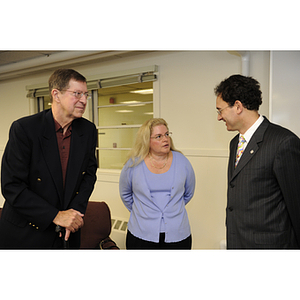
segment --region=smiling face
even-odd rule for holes
[[[153,127],[150,139],[150,150],[149,150],[151,154],[160,155],[164,155],[170,152],[170,148],[171,144],[170,137],[166,137],[165,135],[169,132],[166,126],[164,125],[156,125],[158,126]],[[157,139],[158,136],[162,136],[162,139]]]
[[[225,123],[228,131],[234,131],[238,130],[237,121],[237,116],[235,106],[229,106],[227,102],[224,101],[220,95],[219,95],[216,100],[216,107],[219,112],[217,117],[218,121],[219,121],[223,120]]]

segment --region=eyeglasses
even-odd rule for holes
[[[220,115],[221,115],[223,110],[231,106],[229,105],[225,107],[219,110],[219,109],[216,110],[219,116]]]
[[[155,139],[159,141],[163,139],[163,137],[164,137],[168,138],[172,136],[172,132],[166,132],[168,133],[163,134],[165,135],[159,134],[153,137],[151,137],[149,138]]]
[[[73,96],[77,98],[79,100],[84,96],[87,98],[85,99],[90,99],[91,97],[91,95],[87,92],[83,93],[83,92],[72,91],[68,90],[60,90],[63,91],[67,91],[73,93]]]

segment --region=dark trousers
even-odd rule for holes
[[[178,242],[168,243],[165,242],[165,233],[160,233],[160,236],[159,243],[152,242],[148,241],[138,238],[133,235],[128,230],[126,238],[126,249],[129,250],[191,250],[192,243],[192,239],[191,235],[187,238],[183,240]]]

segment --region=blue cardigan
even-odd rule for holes
[[[165,242],[178,242],[188,237],[191,233],[188,217],[185,206],[193,197],[195,188],[195,175],[192,166],[186,157],[182,154],[172,150],[173,155],[174,173],[167,172],[168,176],[172,176],[173,182],[170,194],[170,199],[162,211],[151,199],[151,192],[147,184],[144,171],[144,161],[134,167],[129,167],[132,163],[130,159],[123,168],[120,176],[119,185],[120,196],[124,204],[131,214],[128,225],[128,230],[135,236],[144,240],[155,242],[159,242],[160,226],[163,217],[165,224]]]

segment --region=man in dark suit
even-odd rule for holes
[[[227,249],[300,249],[300,141],[298,137],[290,131],[280,126],[270,123],[267,118],[259,115],[258,111],[262,101],[259,83],[254,78],[238,75],[233,75],[223,81],[215,88],[217,113],[219,121],[223,120],[227,126],[227,130],[240,132],[230,142],[230,154],[228,168],[228,186],[226,216],[227,238]]]
[[[8,142],[2,159],[1,178],[2,191],[5,201],[0,222],[0,249],[59,249],[63,247],[63,240],[68,241],[70,248],[80,248],[80,229],[84,224],[83,218],[89,198],[93,190],[96,179],[97,162],[95,156],[95,149],[97,141],[97,133],[95,125],[82,117],[87,103],[88,94],[86,80],[82,75],[72,69],[61,69],[54,72],[49,79],[49,88],[52,105],[51,109],[18,120],[13,123],[10,130]],[[57,228],[64,229],[63,233],[57,232]]]

